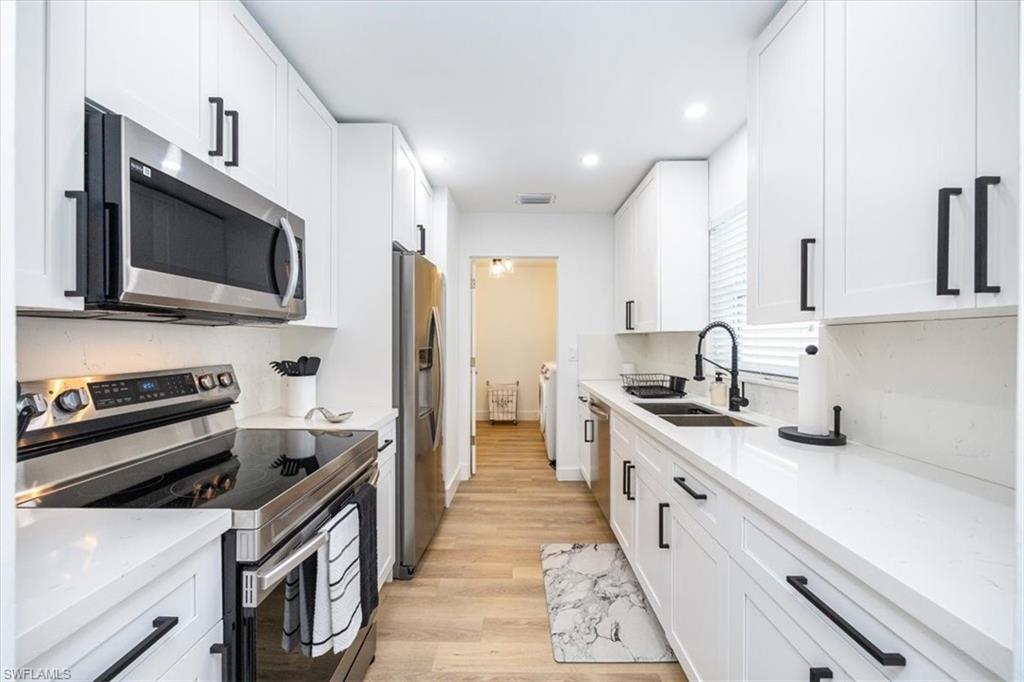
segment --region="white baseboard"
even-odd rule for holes
[[[462,480],[467,480],[468,476],[466,471],[467,467],[464,465],[460,465],[457,469],[451,481],[446,484],[445,491],[445,506],[446,508],[451,506],[453,499]]]
[[[556,468],[556,479],[560,481],[582,481],[583,479],[582,473],[578,467],[569,467],[565,468]]]

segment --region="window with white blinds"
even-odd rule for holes
[[[797,373],[797,358],[808,344],[816,344],[818,339],[818,326],[816,322],[766,325],[747,325],[746,320],[747,278],[747,214],[745,208],[733,212],[710,228],[710,310],[710,319],[723,321],[731,325],[738,335],[740,352],[739,363],[742,370],[749,372],[795,377]],[[713,331],[705,339],[705,355],[728,367],[731,360],[731,345],[728,335],[721,331]]]

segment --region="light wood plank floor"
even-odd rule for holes
[[[543,441],[536,422],[494,426],[478,423],[478,473],[472,480],[463,482],[413,580],[386,584],[377,616],[378,638],[376,661],[369,671],[369,680],[593,680],[597,681],[686,680],[677,664],[559,664],[553,660],[539,554],[541,543],[614,542],[614,537],[584,482],[557,482],[546,458]]]

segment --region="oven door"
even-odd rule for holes
[[[315,561],[318,548],[326,544],[327,536],[320,528],[332,516],[351,501],[354,491],[363,485],[376,485],[377,464],[371,464],[298,533],[283,544],[258,565],[243,566],[241,573],[240,647],[241,679],[245,682],[279,682],[286,679],[292,682],[319,682],[361,679],[374,655],[375,635],[373,613],[367,626],[363,627],[350,647],[339,654],[331,652],[312,658],[301,654],[301,646],[290,652],[282,646],[286,600],[287,575],[307,561]]]
[[[205,162],[196,158],[125,117],[107,114],[104,118],[104,177],[105,203],[119,222],[110,226],[120,245],[120,262],[107,265],[119,269],[109,274],[119,276],[118,299],[120,303],[283,320],[302,319],[305,315],[303,256],[304,221]]]

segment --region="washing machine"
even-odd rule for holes
[[[556,364],[553,360],[541,364],[539,379],[539,414],[540,426],[544,439],[549,462],[555,462],[556,432]]]

